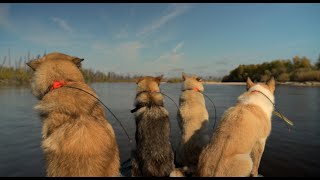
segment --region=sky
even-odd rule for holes
[[[82,67],[107,72],[113,72],[127,74],[151,75],[153,76],[163,74],[169,77],[180,77],[182,72],[204,76],[213,76],[220,77],[226,75],[240,64],[256,64],[271,61],[277,59],[290,59],[294,56],[307,56],[314,64],[320,55],[320,4],[264,3],[245,4],[235,3],[211,3],[189,4],[178,3],[174,4],[166,3],[38,3],[16,3],[10,4],[0,3],[0,64],[10,51],[12,62],[27,56],[29,51],[33,57],[52,52],[60,52],[85,59]]]

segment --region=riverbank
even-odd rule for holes
[[[277,82],[277,85],[295,86],[299,86],[312,87],[320,87],[320,82],[314,81],[307,81],[305,82]],[[222,85],[246,85],[246,83],[244,82],[204,82],[204,84]]]
[[[320,82],[312,81],[308,81],[304,82],[277,82],[277,85],[293,86],[306,87],[320,87]],[[0,86],[29,86],[29,82],[10,81],[6,80],[0,80]],[[203,84],[214,85],[246,85],[246,83],[244,82],[203,82]],[[95,83],[136,83],[132,81],[109,81],[107,82],[87,82],[88,84]],[[169,83],[167,82],[161,82],[164,83]],[[182,83],[180,82],[174,82],[177,83]],[[171,81],[170,83],[172,83]]]

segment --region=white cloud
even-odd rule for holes
[[[52,21],[58,24],[59,27],[66,31],[70,33],[73,32],[73,28],[71,28],[71,26],[64,20],[60,18],[54,17],[50,19],[52,20]]]
[[[137,36],[142,36],[151,33],[160,28],[171,20],[186,12],[190,7],[190,5],[186,4],[174,4],[169,7],[171,9],[167,14],[160,17],[149,24],[142,28],[142,30],[137,33]]]
[[[183,47],[184,43],[185,42],[181,42],[178,44],[177,45],[173,50],[173,53],[177,53],[177,51]]]
[[[184,55],[184,53],[182,52],[177,52],[184,46],[184,42],[182,42],[178,43],[170,52],[167,52],[163,54],[154,61],[157,62],[161,61],[162,63],[167,62],[174,62],[174,63],[182,60]]]
[[[114,53],[119,56],[118,57],[128,61],[132,61],[137,60],[140,55],[140,49],[143,47],[141,43],[136,41],[131,41],[133,42],[129,42],[123,43],[114,48],[113,53]]]
[[[142,48],[144,47],[140,42],[136,41],[127,41],[129,42],[124,42],[116,44],[108,44],[104,42],[94,42],[91,46],[93,55],[94,54],[98,54],[98,56],[102,58],[103,63],[107,63],[108,65],[107,66],[109,71],[126,72],[130,71],[130,68],[134,66],[135,64],[139,64],[141,54],[140,53]]]

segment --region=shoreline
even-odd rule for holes
[[[307,81],[305,82],[277,82],[276,85],[295,86],[306,87],[320,87],[320,82],[314,81]],[[246,82],[205,82],[202,84],[217,85],[246,85]]]
[[[291,82],[277,82],[276,85],[290,86],[307,87],[320,87],[320,82],[315,81],[297,82],[293,82],[289,81]],[[21,83],[15,82],[1,81],[0,79],[0,87],[27,87],[31,85],[28,83]],[[246,85],[246,82],[222,82],[204,81],[203,84],[212,85]],[[131,81],[116,81],[114,82],[87,82],[87,84],[98,83],[135,83]],[[162,83],[166,83],[171,84],[180,83],[182,82],[174,82],[176,83],[169,82],[171,83],[165,82],[160,82]]]

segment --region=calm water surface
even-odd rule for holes
[[[300,87],[278,86],[275,93],[276,99],[276,104],[279,110],[296,124],[289,132],[282,120],[274,116],[272,123],[272,131],[270,136],[267,141],[265,151],[262,158],[259,173],[265,176],[320,176],[320,157],[319,153],[320,147],[320,88],[312,87]],[[40,146],[41,140],[41,122],[36,112],[33,108],[36,104],[38,100],[32,95],[29,88],[0,87],[0,176],[45,176],[45,164]],[[122,122],[132,139],[134,139],[135,127],[134,118],[130,111],[133,107],[133,103],[135,96],[136,83],[95,83],[91,85],[96,91],[100,98],[113,112]],[[224,111],[229,107],[235,104],[237,97],[245,91],[245,87],[241,85],[205,85],[205,93],[214,100],[217,108],[217,119],[219,120]],[[134,145],[130,144],[125,134],[117,122],[108,111],[106,111],[107,117],[115,130],[117,141],[119,146],[121,163],[130,157],[130,150]],[[180,135],[176,118],[177,109],[172,101],[165,97],[165,106],[168,110],[170,114],[171,124],[171,140],[175,149]],[[161,84],[162,91],[168,95],[177,103],[181,92],[180,89],[181,84]],[[214,110],[212,104],[206,100],[210,118],[210,134],[213,130]]]

